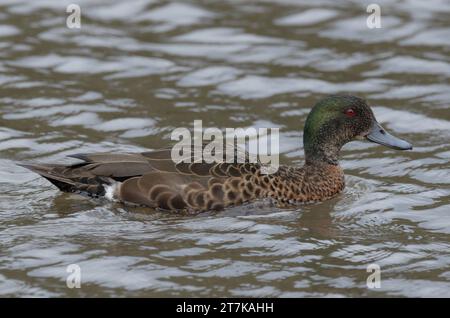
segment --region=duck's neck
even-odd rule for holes
[[[307,165],[322,164],[339,165],[339,161],[338,161],[340,149],[341,149],[343,144],[341,140],[335,136],[331,136],[326,133],[311,134],[305,131],[304,138],[305,162]]]

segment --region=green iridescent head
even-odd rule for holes
[[[304,142],[306,161],[307,164],[312,164],[316,162],[325,162],[331,164],[337,164],[339,152],[343,145],[351,141],[359,139],[365,139],[396,149],[405,150],[412,149],[411,144],[405,141],[391,135],[384,130],[376,120],[372,111],[365,100],[351,95],[335,95],[327,97],[316,104],[308,115],[305,125],[303,138]]]

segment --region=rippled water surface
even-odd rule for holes
[[[449,1],[377,1],[382,7],[382,29],[367,29],[365,1],[165,1],[147,0],[117,1],[1,0],[0,9],[0,296],[281,296],[286,297],[309,296],[431,296],[450,297],[450,112],[450,53]],[[369,99],[380,122],[395,135],[413,142],[414,151],[400,152],[364,142],[355,142],[345,146],[340,158],[348,179],[345,193],[328,202],[287,210],[256,205],[246,206],[215,214],[183,216],[124,206],[59,192],[50,183],[14,163],[18,161],[63,161],[68,154],[97,151],[140,151],[168,146],[173,127],[192,127],[194,119],[202,119],[205,125],[219,127],[280,127],[282,162],[290,164],[303,164],[302,128],[309,109],[318,99],[332,93],[352,93]],[[82,7],[82,29],[66,28],[66,4],[76,2]],[[82,272],[82,289],[66,288],[67,265],[78,264]],[[381,289],[368,289],[366,267],[373,262],[381,267]]]

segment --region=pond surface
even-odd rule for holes
[[[382,10],[382,29],[368,29],[365,1],[296,1],[166,1],[146,0],[118,1],[0,0],[0,296],[58,296],[220,296],[281,297],[428,296],[450,297],[450,84],[450,3],[446,1],[377,1]],[[368,99],[381,123],[394,134],[413,143],[413,151],[400,152],[363,141],[345,145],[340,158],[347,177],[346,192],[327,202],[291,209],[250,205],[219,213],[185,216],[129,207],[59,192],[49,182],[14,164],[18,161],[60,162],[73,153],[101,151],[139,151],[167,146],[174,127],[192,127],[194,119],[201,119],[206,127],[280,127],[282,163],[303,164],[302,128],[310,108],[325,95],[337,93],[351,93]],[[77,2],[82,10],[82,29],[66,28],[66,4]],[[81,267],[81,289],[66,288],[67,266],[74,263]],[[369,289],[366,284],[368,264],[378,264],[381,269],[381,289]]]

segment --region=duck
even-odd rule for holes
[[[378,123],[371,108],[364,99],[350,95],[332,95],[324,98],[313,106],[306,119],[303,137],[305,160],[304,164],[296,166],[280,165],[275,173],[263,173],[263,165],[258,162],[177,162],[172,161],[170,147],[141,153],[118,153],[108,152],[75,154],[67,156],[81,160],[74,164],[20,164],[45,178],[62,191],[82,194],[97,198],[102,197],[124,204],[143,206],[163,211],[197,213],[208,211],[218,211],[256,201],[268,199],[280,206],[314,203],[331,199],[341,193],[345,187],[344,169],[339,165],[339,154],[344,145],[355,140],[365,140],[399,150],[412,150],[412,144],[390,134]]]

